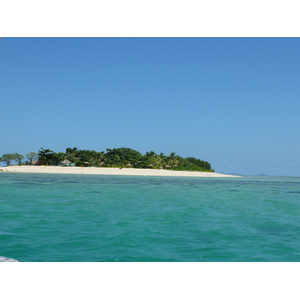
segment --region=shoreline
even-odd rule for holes
[[[141,176],[163,176],[186,177],[212,177],[216,178],[221,177],[242,177],[242,176],[222,174],[218,173],[211,172],[183,171],[177,171],[161,169],[151,169],[119,168],[112,168],[84,167],[76,167],[54,166],[7,166],[5,167],[0,167],[0,175],[2,171],[3,172],[30,173],[37,173],[60,174],[78,174],[101,175],[118,175]]]

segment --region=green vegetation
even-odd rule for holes
[[[66,148],[66,152],[54,152],[53,150],[41,148],[38,152],[31,152],[26,155],[28,161],[22,163],[24,156],[17,153],[5,154],[0,158],[8,167],[12,161],[16,161],[19,164],[31,164],[34,160],[38,160],[40,164],[51,165],[58,165],[67,159],[72,164],[78,166],[111,167],[124,168],[124,167],[161,169],[178,170],[215,172],[214,171],[209,163],[193,157],[183,158],[173,152],[168,155],[164,155],[163,153],[158,154],[153,151],[148,152],[144,155],[137,151],[129,148],[120,148],[106,149],[106,152],[102,151],[98,152],[94,150],[81,150],[75,147],[73,148]]]
[[[22,160],[24,159],[24,156],[20,154],[16,153],[13,153],[14,158],[12,158],[16,161],[17,161],[18,164],[22,164]]]
[[[38,158],[38,154],[34,152],[29,152],[31,153],[25,154],[29,161],[23,162],[21,161],[23,161],[25,157],[22,155],[18,153],[3,154],[1,158],[0,156],[0,162],[5,162],[7,167],[8,165],[9,167],[12,163],[12,161],[14,161],[19,165],[29,164],[31,163],[33,159],[37,159]]]
[[[12,161],[16,161],[20,166],[22,163],[23,158],[24,160],[24,156],[20,154],[16,153],[11,153],[9,154],[3,154],[1,158],[0,156],[0,162],[5,162],[7,167],[8,166],[11,165]]]
[[[27,154],[26,155],[26,156],[28,160],[29,163],[31,164],[33,160],[37,160],[38,158],[38,154],[35,152],[31,152]]]

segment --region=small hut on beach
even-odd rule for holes
[[[60,165],[65,166],[74,166],[75,164],[70,162],[68,159],[66,159],[62,161],[58,164]]]
[[[35,160],[31,161],[31,165],[41,166],[42,165],[46,165],[46,161],[42,160],[34,161]]]

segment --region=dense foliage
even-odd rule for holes
[[[144,155],[137,151],[130,148],[120,148],[106,149],[106,152],[102,151],[98,152],[94,150],[81,150],[76,148],[66,148],[66,152],[54,152],[53,150],[41,148],[38,152],[31,152],[25,155],[29,161],[23,162],[24,156],[17,153],[9,154],[4,154],[0,159],[8,165],[10,165],[12,161],[16,161],[19,164],[31,164],[34,160],[38,160],[42,163],[48,165],[58,165],[67,160],[71,165],[82,166],[107,167],[117,167],[121,168],[125,167],[142,168],[167,169],[176,170],[201,171],[207,171],[214,172],[208,162],[192,157],[183,158],[173,152],[169,155],[165,155],[162,153],[158,154],[153,151],[148,152]]]
[[[8,154],[3,154],[1,158],[0,156],[0,162],[5,162],[7,166],[11,165],[12,161],[16,161],[19,164],[21,164],[23,159],[24,159],[24,156],[20,154],[16,153],[10,153]]]

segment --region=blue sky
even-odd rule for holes
[[[6,153],[17,152],[24,155],[32,151],[37,152],[41,147],[63,152],[68,147],[104,151],[108,148],[128,147],[144,153],[151,150],[167,154],[174,152],[183,157],[193,156],[209,162],[216,172],[252,175],[260,174],[300,176],[300,141],[299,137],[300,83],[300,38],[3,38],[0,42],[0,73],[1,91],[0,96],[1,110],[0,125],[1,131],[0,156]]]

